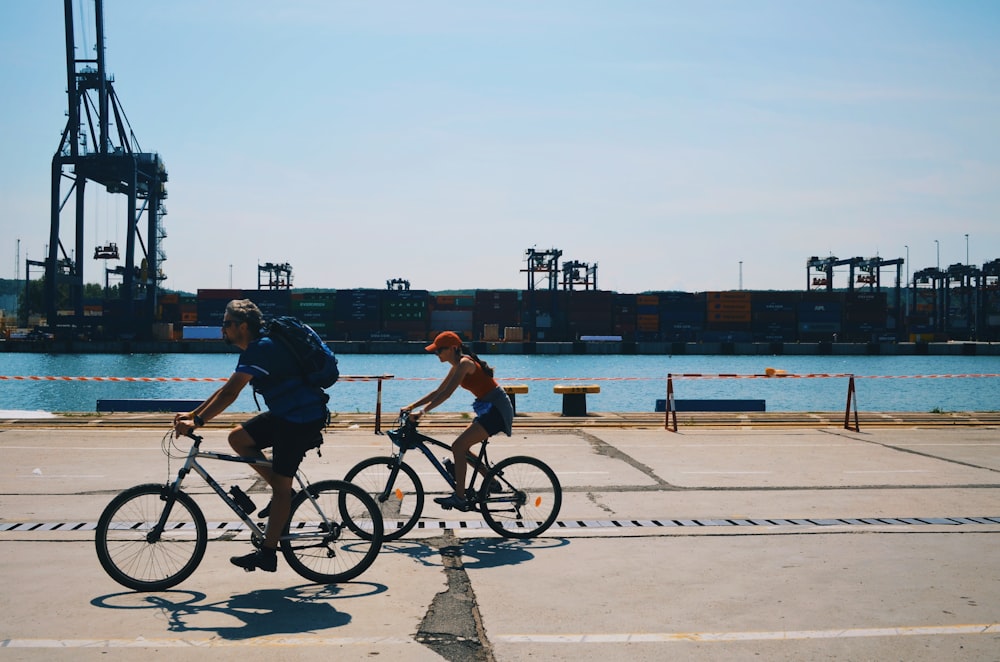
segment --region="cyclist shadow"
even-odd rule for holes
[[[439,547],[422,543],[417,540],[409,541],[394,541],[383,544],[382,553],[396,553],[406,555],[427,566],[441,566],[443,557],[459,558],[463,560],[463,566],[467,569],[483,569],[517,565],[535,559],[534,551],[566,546],[570,540],[563,538],[507,539],[487,538],[476,538],[459,541]]]
[[[206,602],[207,595],[193,591],[168,591],[152,594],[113,594],[96,598],[90,602],[99,607],[113,609],[153,609],[165,615],[169,632],[211,632],[226,640],[243,640],[266,636],[299,634],[346,626],[352,621],[351,615],[337,610],[329,601],[336,598],[360,597],[357,593],[341,596],[342,586],[308,584],[284,589],[258,589],[213,602]],[[384,585],[367,583],[369,589],[366,595],[381,593],[388,589]],[[359,582],[349,585],[355,589],[367,584]],[[122,598],[123,604],[112,604],[116,598]]]

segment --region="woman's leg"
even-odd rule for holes
[[[490,436],[478,422],[474,422],[462,432],[452,445],[456,484],[455,495],[464,500],[467,474],[467,454],[471,447],[486,440]]]

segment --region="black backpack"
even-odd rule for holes
[[[312,328],[292,316],[281,316],[273,319],[266,325],[266,335],[285,346],[294,358],[301,374],[307,384],[325,389],[333,385],[339,378],[338,362],[333,352]]]

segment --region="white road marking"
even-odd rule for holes
[[[881,469],[877,470],[859,470],[843,471],[844,474],[878,474],[901,473],[932,473],[927,470],[903,470]]]
[[[1000,623],[985,624],[905,626],[879,628],[848,628],[819,630],[728,632],[627,633],[501,634],[490,637],[493,643],[568,644],[723,642],[881,637],[949,635],[1000,635]],[[15,638],[0,640],[0,648],[48,649],[87,648],[103,649],[120,648],[220,648],[320,646],[379,645],[423,645],[410,638],[392,637],[348,637],[274,636],[232,640],[213,638],[163,638],[47,639]]]
[[[768,475],[774,473],[770,471],[719,471],[684,471],[683,474],[696,475]]]
[[[624,633],[530,634],[503,634],[492,636],[490,641],[509,643],[555,643],[559,644],[574,643],[580,644],[589,643],[658,643],[681,642],[718,642],[807,639],[947,635],[1000,634],[1000,623],[980,624],[928,626],[906,626],[882,628],[857,628],[822,630],[735,632]]]

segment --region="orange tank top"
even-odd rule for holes
[[[476,366],[475,370],[464,377],[460,385],[471,392],[477,398],[483,397],[498,387],[497,381],[492,377],[486,374],[479,363],[473,360]]]

